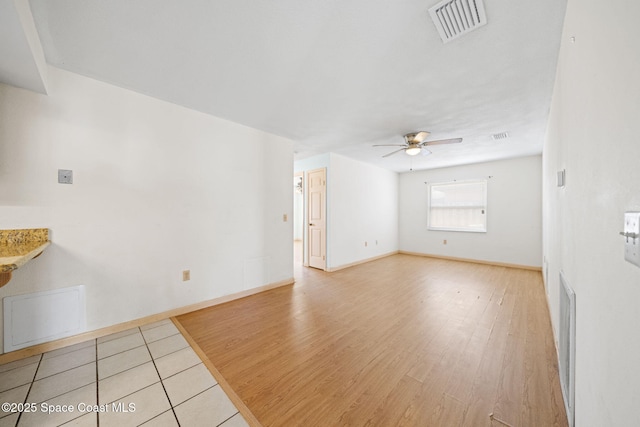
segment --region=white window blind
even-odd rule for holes
[[[429,184],[428,228],[434,230],[444,230],[478,232],[486,232],[486,220],[487,180],[470,181]]]

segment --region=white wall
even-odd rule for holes
[[[406,173],[400,175],[399,246],[402,251],[536,267],[541,267],[541,156],[526,157],[492,162]],[[484,179],[493,176],[488,180],[487,195],[487,233],[477,233],[427,230],[427,206],[428,186],[424,182],[448,182],[456,180]]]
[[[331,152],[331,173],[329,177],[328,200],[328,209],[331,220],[331,226],[328,230],[329,241],[328,246],[331,256],[328,268],[332,269],[398,251],[398,174],[384,169],[339,155]]]
[[[616,0],[602,2],[569,0],[567,9],[547,140],[544,151],[544,254],[548,264],[547,288],[554,328],[558,325],[559,272],[563,271],[576,294],[576,426],[640,426],[640,335],[637,330],[640,319],[640,268],[624,261],[624,238],[618,234],[623,228],[624,211],[640,211],[640,148],[638,128],[640,109],[640,33],[636,20],[640,13],[640,2]],[[566,188],[556,188],[556,171],[566,168]]]
[[[398,177],[396,173],[333,153],[329,153],[295,162],[295,170],[300,173],[323,167],[327,169],[327,199],[326,203],[327,215],[327,270],[337,269],[347,265],[398,251],[398,213]]]
[[[0,84],[0,228],[50,227],[53,243],[42,256],[15,272],[12,281],[0,289],[0,297],[85,284],[87,291],[87,328],[92,330],[292,277],[292,222],[281,220],[285,212],[291,219],[293,160],[291,141],[57,69],[49,68],[49,97]],[[57,184],[57,169],[73,169],[75,182],[71,185]],[[182,269],[191,269],[191,281],[182,283]],[[252,149],[236,151],[239,141]]]

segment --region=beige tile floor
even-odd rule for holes
[[[11,412],[19,407],[0,409],[0,427],[55,426],[143,426],[147,427],[174,426],[190,427],[207,426],[239,427],[248,425],[236,408],[172,322],[165,320],[6,364],[0,366],[0,403],[27,404],[29,411]]]

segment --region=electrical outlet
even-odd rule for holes
[[[182,275],[182,280],[185,281],[189,281],[190,279],[190,270],[183,270]]]
[[[445,240],[447,239],[443,240],[443,244],[446,245],[447,245],[447,240]]]
[[[368,246],[368,242],[365,241],[364,244],[365,248],[366,247]]]
[[[288,217],[287,214],[283,214],[283,222],[287,222],[288,221]]]

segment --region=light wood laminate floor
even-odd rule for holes
[[[235,392],[264,426],[396,426],[567,426],[559,383],[557,359],[540,272],[404,255],[396,255],[333,273],[300,268],[295,285],[283,287],[178,317],[180,322]]]

